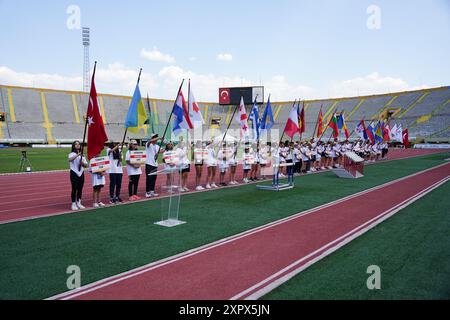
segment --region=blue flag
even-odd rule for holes
[[[274,119],[272,111],[270,102],[270,98],[269,97],[265,110],[261,119],[260,128],[262,130],[270,130],[274,124]]]

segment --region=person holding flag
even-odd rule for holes
[[[82,146],[84,145],[87,128],[88,135],[87,150],[89,160],[98,156],[104,148],[104,144],[108,141],[102,117],[100,115],[100,110],[98,105],[97,94],[95,85],[96,61],[95,63],[92,77],[90,95],[86,117],[85,128],[85,132]],[[93,196],[94,200],[94,207],[105,206],[100,200],[100,191],[105,182],[104,173],[92,173]],[[81,170],[81,167],[87,165],[83,161],[83,147],[82,147],[80,156],[81,160],[78,164],[78,170]],[[81,204],[80,199],[75,199],[78,200],[76,204],[78,208],[84,208]],[[73,204],[72,205],[72,209],[74,209]],[[69,160],[71,158],[69,154]]]

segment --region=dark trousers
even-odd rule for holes
[[[70,178],[72,189],[71,193],[71,197],[72,203],[77,202],[81,200],[83,187],[84,185],[84,172],[79,178],[78,176],[75,172],[71,170],[70,173]]]
[[[303,160],[298,160],[300,161],[295,163],[294,172],[297,173],[301,173],[302,161]]]
[[[388,153],[388,149],[382,149],[382,157],[384,158]]]
[[[123,174],[119,173],[111,173],[110,176],[110,198],[119,197],[121,197],[120,196],[122,181]]]
[[[146,191],[147,193],[153,191],[155,191],[155,188],[157,176],[155,175],[148,175],[157,171],[157,167],[146,164]]]
[[[129,196],[137,195],[138,186],[140,177],[140,175],[130,175],[129,178],[129,184],[128,186]]]

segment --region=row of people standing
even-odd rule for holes
[[[75,141],[72,145],[71,151],[68,156],[70,172],[72,210],[86,209],[81,202],[85,180],[84,172],[86,167],[91,174],[91,179],[93,191],[93,207],[96,208],[106,206],[101,200],[101,191],[107,182],[105,178],[108,173],[110,179],[109,192],[110,204],[122,203],[121,192],[123,176],[123,163],[122,146],[117,143],[111,143],[105,152],[109,158],[110,168],[107,172],[103,172],[93,173],[85,157],[81,155],[81,142]],[[160,139],[157,135],[153,135],[146,145],[146,163],[145,167],[146,177],[146,190],[145,197],[149,198],[158,196],[155,191],[157,176],[149,174],[157,171],[157,158],[160,152],[160,147],[156,144]],[[132,140],[129,145],[128,150],[125,156],[126,167],[128,178],[128,188],[129,200],[133,201],[141,199],[137,194],[140,177],[142,173],[141,165],[131,163],[130,152],[138,149],[138,145],[136,141]]]

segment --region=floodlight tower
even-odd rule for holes
[[[84,57],[83,78],[83,91],[85,92],[89,92],[90,88],[90,66],[89,57],[90,35],[90,29],[86,27],[82,27],[82,42],[84,49]]]

